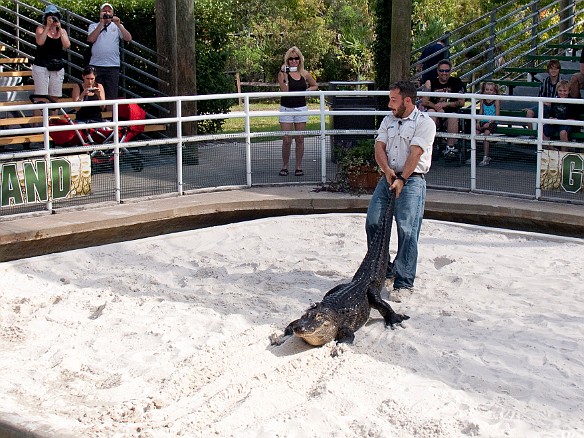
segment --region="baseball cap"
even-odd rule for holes
[[[58,14],[59,12],[59,11],[56,6],[50,4],[46,6],[44,13],[45,15],[48,14]]]
[[[106,6],[111,8],[113,12],[114,7],[113,9],[113,6],[109,3],[105,3],[100,6],[100,11],[104,9]]]

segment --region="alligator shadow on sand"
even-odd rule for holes
[[[403,327],[401,323],[410,318],[406,315],[397,314],[386,301],[381,298],[381,291],[384,286],[389,258],[389,243],[391,235],[395,202],[395,192],[391,191],[390,199],[380,225],[368,250],[366,255],[351,282],[338,285],[326,293],[321,302],[315,303],[298,319],[290,323],[286,328],[283,335],[274,334],[270,336],[271,345],[281,345],[288,339],[293,336],[300,338],[310,345],[315,346],[322,346],[334,340],[338,343],[353,343],[356,333],[369,319],[371,308],[376,309],[383,317],[385,325],[393,329],[399,326]]]

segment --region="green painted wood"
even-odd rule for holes
[[[542,66],[543,67],[507,67],[503,68],[504,71],[512,73],[529,73],[533,74],[542,73],[546,73],[546,69]],[[579,69],[562,69],[562,74],[571,74],[579,72]]]
[[[527,81],[499,80],[493,80],[490,82],[493,82],[500,85],[504,85],[510,87],[522,86],[531,87],[538,87],[540,86],[540,82],[534,81]]]
[[[578,62],[580,57],[578,56],[568,56],[546,55],[526,55],[526,59],[535,60],[539,60],[548,61],[552,59],[556,59],[560,61],[567,61]]]

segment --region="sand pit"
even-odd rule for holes
[[[350,346],[313,348],[294,338],[277,347],[269,345],[268,336],[281,330],[332,287],[351,278],[365,254],[364,214],[338,214],[274,218],[192,231],[0,264],[0,397],[0,420],[43,436],[88,437],[236,436],[241,437],[489,437],[578,436],[584,429],[584,297],[583,240],[563,238],[425,220],[422,231],[416,291],[407,301],[391,306],[411,317],[404,330],[388,330],[376,310]]]

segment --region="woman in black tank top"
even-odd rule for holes
[[[63,50],[68,49],[71,44],[67,32],[62,28],[60,20],[62,16],[56,6],[50,4],[46,6],[45,12],[42,18],[42,24],[37,27],[35,33],[36,52],[32,68],[32,73],[35,89],[35,94],[48,95],[56,100],[62,96],[62,86],[64,78]]]
[[[284,57],[284,63],[278,75],[278,80],[281,92],[310,91],[316,91],[318,88],[316,81],[309,72],[304,69],[304,58],[300,50],[296,47],[292,47],[286,53]],[[295,113],[307,111],[306,100],[306,96],[291,96],[282,96],[280,110],[283,114],[279,118],[282,131],[301,131],[306,129],[307,115],[299,115]],[[303,176],[302,161],[304,150],[304,138],[301,134],[293,137],[289,135],[284,135],[282,143],[282,154],[283,164],[279,174],[286,177],[289,173],[288,169],[291,152],[292,137],[295,141],[295,176]]]
[[[79,86],[72,89],[72,99],[77,102],[88,101],[94,101],[105,100],[105,92],[103,86],[100,84],[95,82],[96,75],[95,68],[90,66],[85,68],[82,73],[83,83],[78,85]],[[102,106],[97,106],[80,107],[77,109],[76,120],[82,122],[86,122],[90,120],[102,120]]]

